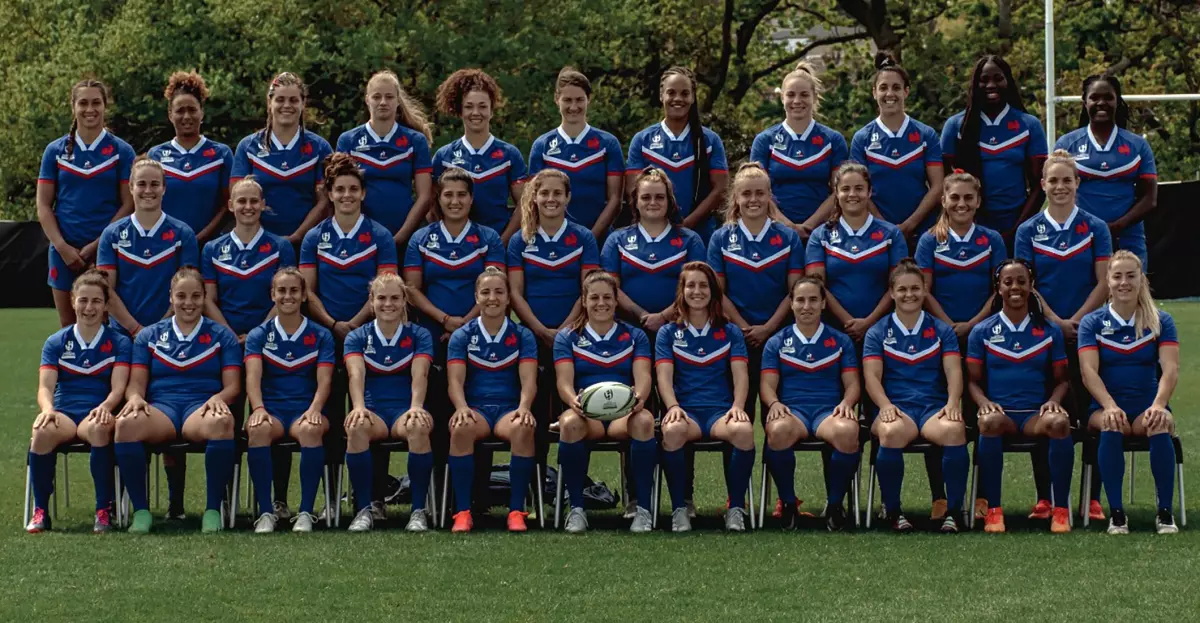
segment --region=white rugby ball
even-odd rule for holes
[[[586,388],[579,394],[579,402],[585,414],[589,417],[602,421],[611,421],[627,415],[633,408],[637,401],[634,389],[626,384],[615,382],[600,382]]]

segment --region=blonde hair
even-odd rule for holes
[[[478,290],[484,280],[488,278],[498,278],[505,282],[506,286],[508,282],[506,273],[495,266],[488,266],[477,276],[474,287],[476,292]]]
[[[571,191],[570,178],[560,170],[547,168],[540,171],[526,184],[520,201],[521,219],[521,235],[526,243],[532,243],[540,223],[540,215],[535,202],[535,197],[538,191],[545,182],[550,179],[559,180],[564,186],[567,196],[568,204]]]
[[[137,156],[131,166],[129,178],[132,181],[137,170],[143,168],[149,168],[156,169],[165,182],[165,173],[161,163],[148,157],[147,155]]]
[[[425,113],[419,102],[408,94],[402,87],[396,74],[389,70],[382,70],[372,75],[368,81],[367,86],[368,91],[372,84],[380,81],[389,83],[395,88],[398,98],[397,118],[398,122],[407,127],[416,130],[424,135],[428,143],[432,145],[432,132]]]
[[[814,116],[818,113],[820,104],[824,90],[824,85],[816,73],[815,69],[810,63],[805,60],[801,60],[795,66],[792,71],[785,75],[781,84],[781,92],[788,81],[798,78],[808,80],[812,88],[814,95],[812,110]]]
[[[768,192],[770,196],[768,200],[768,217],[777,220],[782,216],[770,191],[770,177],[764,168],[756,162],[748,162],[739,166],[730,183],[725,202],[724,211],[724,224],[736,224],[740,217],[740,208],[737,204],[737,189],[739,184],[755,179],[765,179],[768,184]]]
[[[260,199],[264,198],[264,194],[263,188],[254,175],[248,175],[236,181],[235,180],[230,189],[230,196],[232,196],[241,186],[246,185],[252,186],[257,189]]]
[[[400,324],[408,324],[408,306],[410,298],[408,293],[408,289],[400,275],[394,272],[383,272],[374,277],[369,285],[369,297],[372,302],[372,311],[374,311],[373,304],[373,298],[376,291],[381,288],[388,285],[394,284],[400,286],[403,302],[401,308],[399,320]]]
[[[948,196],[952,184],[961,183],[970,183],[977,194],[977,200],[981,191],[981,184],[975,176],[960,169],[955,169],[953,173],[944,179],[943,194],[943,199]],[[942,206],[937,221],[930,230],[937,242],[943,243],[947,241],[950,229],[949,212]]]
[[[1044,163],[1042,172],[1044,177],[1051,166],[1058,164],[1067,165],[1071,170],[1073,175],[1077,180],[1079,176],[1076,162],[1071,153],[1064,149],[1055,149],[1047,158]]]
[[[1139,283],[1134,314],[1134,324],[1137,337],[1141,337],[1146,329],[1150,330],[1151,335],[1158,336],[1161,331],[1161,324],[1156,304],[1150,289],[1149,281],[1143,269],[1143,264],[1139,256],[1127,250],[1122,249],[1115,252],[1111,257],[1108,264],[1108,271],[1109,277],[1114,272],[1116,263],[1120,261],[1130,261],[1136,266],[1139,277]]]

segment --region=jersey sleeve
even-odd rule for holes
[[[639,328],[633,327],[630,330],[634,348],[634,360],[641,359],[648,361],[652,361],[652,348],[644,331]]]
[[[294,246],[284,239],[277,238],[275,241],[277,250],[279,254],[279,262],[280,266],[297,266],[296,252]]]
[[[1081,320],[1077,330],[1077,351],[1081,352],[1085,350],[1094,350],[1098,348],[1096,337],[1096,318],[1094,314],[1089,313]]]
[[[744,335],[741,329],[732,323],[728,323],[726,329],[730,343],[730,356],[732,360],[737,360],[748,361],[748,355]]]
[[[1092,226],[1094,238],[1094,261],[1098,262],[1107,260],[1112,256],[1113,250],[1111,235],[1106,224],[1100,219],[1096,218]]]
[[[415,132],[414,141],[414,156],[413,169],[414,175],[427,174],[432,172],[432,157],[429,142],[423,133],[419,132]]]
[[[672,346],[672,336],[675,326],[672,322],[661,326],[656,335],[655,342],[654,364],[665,363],[674,363],[674,356]]]
[[[129,183],[133,161],[137,158],[137,154],[127,142],[123,141],[117,141],[117,146],[119,157],[118,171],[119,181],[124,184]]]
[[[629,145],[628,153],[626,159],[626,169],[631,172],[635,171],[639,172],[644,169],[647,165],[646,161],[642,154],[643,132],[638,132],[633,137]]]
[[[532,331],[524,327],[520,327],[519,336],[520,336],[519,357],[520,362],[532,361],[536,363],[538,359],[538,345]]]
[[[38,183],[48,183],[53,184],[57,183],[57,162],[56,158],[57,150],[55,146],[57,141],[48,144],[43,153],[39,170],[38,179]]]
[[[771,138],[767,131],[758,134],[752,142],[749,159],[753,162],[757,163],[765,169],[769,168],[769,155]]]
[[[150,353],[151,343],[154,337],[154,327],[148,327],[142,329],[137,335],[134,341],[131,356],[131,365],[134,367],[141,367],[145,368],[149,366],[151,357]]]
[[[332,154],[332,149],[327,141],[323,138],[314,134],[311,138],[312,142],[316,145],[317,159],[317,166],[315,167],[316,175],[316,184],[321,184],[324,180],[324,168],[323,164],[326,160],[328,156]]]
[[[938,330],[939,338],[941,342],[942,357],[950,354],[961,355],[958,338],[951,326],[936,320],[935,325]]]
[[[445,166],[443,162],[444,156],[443,154],[448,150],[449,145],[445,145],[437,150],[433,155],[431,161],[431,169],[432,179],[436,184],[444,172]]]
[[[617,240],[619,236],[615,234],[607,236],[600,255],[600,269],[615,276],[619,276],[620,260],[620,254]]]
[[[810,237],[805,250],[805,268],[817,265],[824,267],[826,260],[825,248],[823,242],[828,224],[822,224],[815,229]]]
[[[723,276],[725,272],[725,264],[720,241],[722,239],[724,228],[717,230],[711,235],[707,251],[707,261],[718,276]]]
[[[917,247],[914,255],[914,259],[923,272],[932,274],[934,265],[934,254],[936,241],[931,231],[922,234],[918,241]]]
[[[523,182],[528,175],[525,158],[516,147],[509,146],[511,164],[509,170],[508,175],[509,187],[513,184]]]
[[[316,331],[318,338],[318,367],[328,366],[331,367],[335,365],[336,359],[335,341],[331,332],[327,330]]]
[[[351,153],[353,147],[352,144],[351,131],[347,131],[338,136],[335,146],[335,151],[343,153]]]
[[[861,129],[858,133],[857,131],[852,138],[850,146],[850,159],[860,164],[866,165],[865,147],[866,135]]]
[[[180,259],[181,265],[187,265],[198,266],[200,262],[197,239],[192,229],[185,225],[181,228],[180,243]]]
[[[319,225],[311,229],[307,232],[302,240],[300,252],[299,263],[299,268],[315,267],[317,259],[316,250],[318,243],[319,235]]]
[[[707,258],[707,253],[703,242],[699,234],[690,230],[684,229],[685,248],[687,252],[686,259],[687,262],[698,261],[704,262]]]
[[[424,240],[423,231],[420,230],[410,237],[406,245],[403,266],[403,271],[415,270],[420,272],[423,268],[423,258],[420,252],[420,247]]]
[[[555,364],[562,362],[574,362],[572,346],[572,338],[573,332],[569,331],[561,331],[556,334],[553,347],[553,359]]]
[[[97,246],[96,265],[97,268],[111,271],[115,269],[117,265],[115,247],[114,249],[115,229],[111,224],[106,226],[101,235]]]
[[[535,175],[546,167],[544,159],[545,142],[541,137],[532,144],[528,160],[528,166],[527,175],[531,177]]]
[[[1005,261],[1008,259],[1008,252],[1007,247],[1002,236],[999,232],[994,232],[989,235],[989,243],[991,250],[990,274],[994,274],[996,269]]]
[[[614,136],[609,135],[605,138],[607,143],[605,156],[607,176],[619,176],[624,175],[625,169],[621,145]]]
[[[883,331],[880,324],[876,324],[871,327],[864,336],[863,347],[863,362],[872,359],[882,359],[883,350],[882,345],[882,337]]]
[[[846,334],[840,334],[838,338],[842,352],[841,361],[842,372],[855,371],[859,370],[859,363],[855,345],[851,339]]]
[[[58,345],[59,341],[58,337],[59,333],[56,332],[45,340],[41,353],[40,368],[48,368],[57,370],[58,358]]]
[[[949,118],[945,123],[943,127],[940,139],[940,148],[945,156],[955,157],[956,153],[957,142],[963,116],[956,115]]]
[[[507,270],[511,272],[524,270],[522,255],[526,244],[521,232],[517,231],[510,239],[507,249]]]
[[[1052,340],[1050,353],[1053,366],[1067,366],[1067,357],[1065,347],[1066,340],[1060,328],[1051,323],[1047,322],[1045,327],[1051,335]]]
[[[926,126],[925,133],[925,141],[926,145],[925,158],[926,167],[937,165],[941,165],[943,160],[942,149],[940,138],[934,130],[930,127]]]
[[[261,358],[263,349],[265,329],[261,325],[250,330],[246,337],[244,345],[244,360],[249,360],[253,358]]]
[[[898,228],[892,228],[890,233],[891,239],[891,243],[889,246],[889,267],[893,268],[898,265],[900,261],[908,256],[908,250],[907,243],[904,236]]]
[[[1047,146],[1047,142],[1044,129],[1041,122],[1036,117],[1028,116],[1027,119],[1028,123],[1029,139],[1027,146],[1027,159],[1040,158],[1044,158],[1048,156]]]
[[[789,254],[789,266],[788,270],[789,274],[803,274],[805,270],[806,259],[804,245],[800,235],[789,229],[791,237],[791,250]]]
[[[493,266],[503,271],[506,266],[504,246],[498,232],[490,228],[482,227],[483,235],[487,240],[487,244],[488,250],[485,256],[485,266]]]
[[[112,338],[116,345],[115,365],[120,366],[129,366],[131,361],[132,351],[132,344],[129,338],[123,335],[117,334]]]
[[[583,250],[581,258],[582,271],[586,274],[588,271],[598,269],[600,265],[599,251],[596,239],[589,229],[581,227],[580,232]]]
[[[248,155],[248,145],[253,140],[252,135],[241,140],[236,148],[230,173],[230,179],[231,183],[241,179],[251,174],[251,168]]]
[[[213,262],[213,255],[217,250],[217,240],[212,240],[205,244],[200,255],[200,262],[199,264],[202,277],[205,283],[215,283],[217,279],[216,271]]]
[[[761,371],[765,373],[778,373],[780,367],[779,354],[779,349],[782,342],[781,333],[777,333],[765,342],[761,358]]]
[[[832,132],[830,140],[832,145],[830,166],[834,170],[847,160],[849,159],[849,154],[847,144],[844,137],[840,133]]]
[[[709,162],[710,172],[728,172],[729,168],[726,152],[721,137],[714,132],[709,131],[708,136],[711,141],[710,147]]]
[[[343,348],[343,360],[347,360],[352,356],[362,356],[365,331],[369,330],[370,324],[366,324],[350,332],[345,338]]]
[[[467,328],[467,324],[455,330],[452,334],[447,345],[447,364],[453,363],[466,364],[467,354],[466,348],[469,339]]]
[[[214,332],[221,346],[220,353],[222,369],[233,368],[240,368],[242,363],[242,350],[236,336],[222,325],[214,325]]]
[[[968,336],[966,360],[969,362],[974,362],[983,363],[985,354],[984,336],[986,329],[985,324],[981,322],[972,328]],[[1082,341],[1082,331],[1083,327],[1081,325],[1080,330],[1080,338]]]
[[[1155,157],[1148,141],[1143,140],[1140,144],[1140,152],[1141,160],[1138,169],[1137,174],[1139,178],[1152,179],[1157,179],[1157,174]]]
[[[1032,239],[1030,235],[1032,220],[1030,220],[1018,227],[1015,237],[1013,246],[1015,258],[1031,262],[1033,261]]]
[[[434,352],[431,333],[427,329],[416,324],[410,324],[413,328],[414,338],[414,358],[424,358],[432,360]]]
[[[389,231],[384,226],[372,221],[377,248],[377,270],[382,271],[396,271],[398,263],[398,254],[395,243]]]
[[[1178,346],[1179,343],[1177,329],[1172,316],[1169,313],[1159,310],[1160,328],[1160,332],[1157,340],[1159,345],[1170,344]]]

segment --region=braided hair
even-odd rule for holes
[[[1042,327],[1046,326],[1046,321],[1041,299],[1034,291],[1036,284],[1036,270],[1032,263],[1020,258],[1008,258],[999,264],[993,275],[993,293],[990,306],[990,313],[995,314],[1003,309],[1003,299],[998,291],[1002,272],[1008,267],[1014,265],[1022,266],[1027,270],[1030,280],[1030,294],[1028,304],[1028,309],[1035,326]]]
[[[271,101],[277,89],[281,87],[294,86],[299,89],[302,109],[298,118],[301,150],[306,145],[308,140],[305,134],[304,121],[304,108],[308,95],[308,86],[295,74],[286,71],[277,75],[270,83],[267,93],[267,113],[266,124],[260,132],[259,145],[270,152],[272,145],[270,138],[273,128],[271,106]]]
[[[693,208],[706,198],[711,191],[710,173],[711,169],[707,140],[704,134],[699,109],[697,83],[694,72],[686,67],[674,66],[667,69],[662,75],[660,82],[660,92],[670,77],[678,75],[684,77],[689,81],[693,95],[693,101],[690,107],[688,120],[689,136],[695,160],[692,170]]]
[[[100,91],[101,97],[106,109],[110,101],[110,93],[108,87],[102,82],[97,79],[86,78],[79,81],[72,86],[70,93],[70,100],[72,111],[72,119],[64,149],[66,158],[69,160],[73,153],[76,140],[76,134],[78,125],[78,121],[74,114],[74,106],[78,99],[80,91],[87,88],[95,88]]]
[[[985,95],[980,83],[984,66],[991,63],[998,67],[1006,80],[1007,85],[1002,94],[1002,103],[1013,109],[1024,112],[1025,108],[1022,101],[1019,84],[1015,79],[1010,65],[1001,56],[989,54],[982,57],[978,60],[972,73],[968,87],[968,95],[966,108],[956,144],[956,163],[958,167],[982,180],[982,162],[979,143],[981,128],[980,112],[984,105]]]
[[[1090,119],[1086,104],[1087,94],[1093,85],[1100,82],[1104,82],[1110,85],[1114,92],[1116,97],[1115,125],[1119,128],[1127,128],[1130,113],[1130,109],[1127,103],[1123,98],[1121,85],[1119,79],[1114,75],[1105,72],[1100,74],[1093,74],[1086,77],[1083,82],[1081,99],[1084,104],[1079,117],[1079,127],[1089,126]]]

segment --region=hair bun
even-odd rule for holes
[[[963,168],[959,168],[954,168],[952,172],[955,174],[962,174],[967,172]]]

